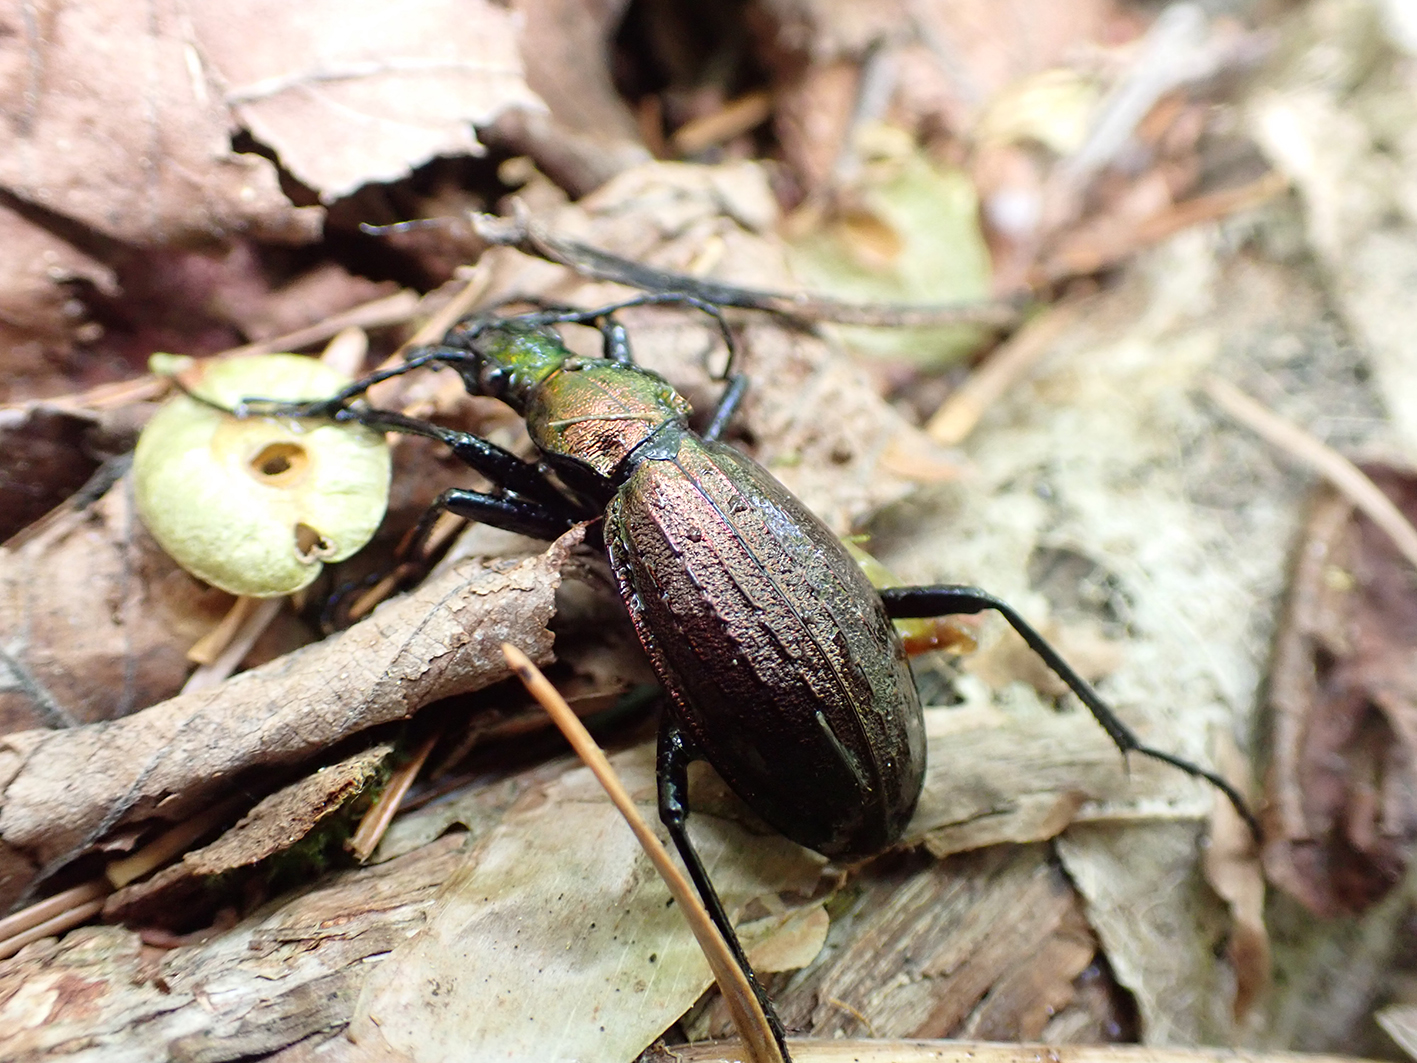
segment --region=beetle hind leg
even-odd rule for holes
[[[688,804],[688,764],[701,757],[675,718],[671,709],[666,709],[660,724],[657,755],[658,802],[660,818],[670,835],[709,914],[753,990],[766,1017],[784,1061],[791,1063],[783,1026],[770,997],[762,987],[749,962],[719,897],[687,832]]]
[[[1124,755],[1135,753],[1160,761],[1211,784],[1227,798],[1248,826],[1256,840],[1262,839],[1259,824],[1245,799],[1233,785],[1216,773],[1180,757],[1145,744],[1116,714],[1087,681],[1071,667],[1052,645],[1015,610],[1004,601],[978,588],[962,585],[926,586],[882,588],[879,593],[888,616],[894,619],[930,618],[955,614],[973,614],[992,609],[1000,613],[1029,646],[1086,706],[1100,725]]]

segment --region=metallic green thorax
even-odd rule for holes
[[[667,425],[683,426],[692,410],[688,403],[661,378],[628,363],[581,357],[568,350],[555,334],[544,328],[518,328],[503,323],[479,333],[473,341],[483,393],[495,394],[524,416],[532,441],[553,463],[560,459],[586,466],[611,482],[626,475],[626,460],[659,429]]]

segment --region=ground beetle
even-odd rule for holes
[[[1253,826],[1240,795],[1218,775],[1142,743],[1046,641],[1009,605],[977,588],[955,585],[875,589],[835,535],[762,466],[718,440],[744,393],[745,377],[732,374],[733,339],[718,307],[687,296],[664,293],[589,311],[551,305],[512,317],[483,312],[458,323],[440,344],[415,350],[400,366],[371,375],[326,401],[278,407],[251,401],[245,411],[354,420],[371,428],[434,437],[498,486],[494,493],[447,489],[434,507],[515,532],[551,539],[578,522],[604,518],[599,532],[632,623],[671,701],[659,730],[659,811],[706,905],[756,990],[786,1059],[781,1023],[753,975],[728,919],[686,832],[687,765],[705,758],[748,805],[783,835],[832,858],[873,854],[899,840],[924,784],[925,744],[920,703],[893,620],[997,610],[1082,700],[1119,748],[1165,761],[1220,788]],[[664,379],[634,365],[616,310],[655,303],[687,303],[715,317],[729,350],[728,385],[705,432],[689,428],[690,405]],[[453,368],[471,393],[502,399],[523,417],[542,460],[530,463],[480,438],[357,403],[370,385],[420,366]],[[568,323],[594,325],[604,333],[604,357],[584,358],[566,349],[553,326]]]

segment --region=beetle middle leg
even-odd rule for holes
[[[1124,756],[1135,753],[1169,764],[1194,777],[1205,780],[1223,793],[1246,823],[1257,840],[1262,836],[1258,821],[1240,792],[1220,775],[1178,756],[1145,744],[1116,714],[1087,681],[1015,610],[1004,601],[978,588],[963,585],[923,586],[883,588],[878,592],[891,619],[913,619],[977,613],[991,609],[998,612],[1057,676],[1077,695]]]
[[[687,832],[688,804],[688,765],[701,757],[675,717],[673,707],[666,705],[659,728],[657,754],[657,775],[659,814],[712,920],[727,944],[737,964],[749,982],[767,1019],[784,1060],[790,1062],[791,1058],[785,1042],[785,1031],[771,999],[761,985],[744,951],[734,928]]]

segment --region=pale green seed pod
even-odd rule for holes
[[[139,515],[155,539],[186,571],[233,594],[267,597],[291,593],[313,582],[325,561],[340,561],[358,551],[373,537],[387,507],[391,461],[383,436],[359,425],[280,417],[237,417],[180,394],[163,406],[143,430],[136,448],[133,474]],[[323,399],[349,382],[317,360],[289,353],[213,361],[192,390],[225,409],[251,397],[288,401]]]

